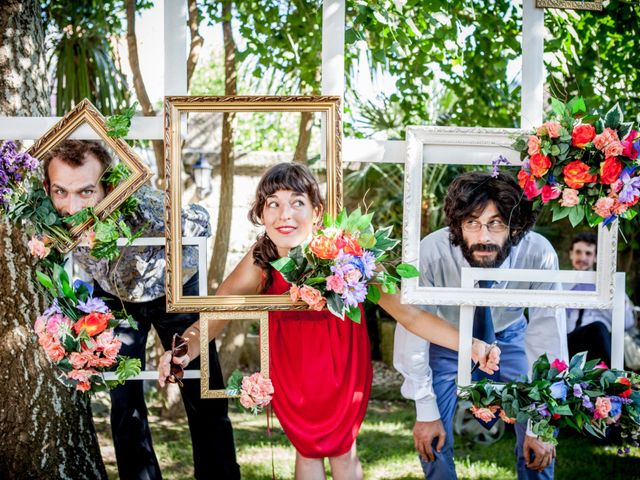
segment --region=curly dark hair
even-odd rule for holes
[[[569,251],[572,251],[575,244],[579,242],[585,243],[589,245],[595,245],[597,250],[598,238],[596,234],[592,232],[588,231],[584,231],[575,235],[572,240]]]
[[[104,172],[112,165],[112,159],[109,153],[100,142],[87,140],[74,140],[68,139],[61,142],[46,153],[43,158],[44,178],[47,185],[49,184],[49,178],[48,169],[51,162],[54,158],[58,158],[71,167],[80,167],[86,162],[85,155],[89,153],[96,157],[102,166]]]
[[[517,245],[535,223],[538,213],[533,207],[533,203],[524,198],[523,192],[515,179],[511,175],[500,173],[495,177],[486,172],[469,172],[457,176],[449,186],[444,205],[445,221],[450,230],[450,240],[453,245],[462,245],[463,241],[462,228],[462,222],[473,214],[483,210],[489,201],[493,201],[502,219],[510,228],[510,240],[513,245]]]
[[[284,162],[273,166],[266,171],[261,178],[257,187],[255,199],[248,214],[249,220],[255,225],[260,225],[264,208],[267,198],[280,190],[289,190],[302,194],[307,194],[313,206],[324,210],[324,201],[316,178],[306,165],[295,163],[288,163]],[[273,282],[270,262],[279,258],[277,247],[265,232],[259,236],[253,250],[254,263],[264,271],[265,277],[262,287],[262,291],[266,291]]]

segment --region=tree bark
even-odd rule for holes
[[[189,88],[192,77],[195,70],[203,43],[203,38],[199,33],[199,13],[196,0],[188,0],[188,23],[191,39],[189,52],[187,60],[187,88]]]
[[[233,150],[233,125],[235,114],[227,111],[223,116],[220,171],[221,183],[220,197],[217,226],[213,252],[209,268],[208,280],[210,289],[216,289],[223,279],[229,245],[232,218],[234,165]],[[223,31],[225,54],[225,95],[237,95],[237,73],[235,59],[236,47],[232,34],[231,15],[233,2],[228,0],[223,3]],[[237,366],[244,341],[244,329],[243,322],[231,321],[227,327],[221,340],[220,353],[220,362],[223,374],[227,375]]]
[[[7,223],[0,221],[0,335],[0,363],[3,367],[0,379],[0,478],[23,479],[97,479],[107,478],[92,420],[89,402],[79,394],[75,394],[57,380],[55,371],[36,341],[32,326],[35,319],[45,306],[44,300],[35,287],[34,263],[26,247],[27,240],[23,231]],[[44,54],[44,43],[39,4],[34,0],[2,0],[2,13],[0,22],[0,116],[39,116],[50,115],[50,110]]]
[[[297,162],[304,163],[308,163],[308,150],[311,140],[311,132],[313,124],[313,112],[301,112],[299,128],[298,140],[294,154],[293,160]]]
[[[125,0],[125,4],[127,23],[127,47],[130,67],[132,71],[134,87],[136,95],[145,116],[155,116],[158,114],[153,107],[148,96],[140,68],[137,44],[137,37],[135,31],[135,25],[136,5],[135,0]],[[151,141],[156,161],[156,166],[158,175],[157,179],[158,187],[162,187],[162,181],[164,177],[164,152],[163,143],[160,139]]]

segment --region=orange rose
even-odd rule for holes
[[[77,335],[83,330],[90,336],[94,336],[104,331],[107,327],[108,321],[114,318],[111,313],[105,313],[93,312],[79,319],[73,326],[73,329]]]
[[[530,164],[531,172],[534,177],[540,178],[547,173],[551,166],[551,162],[548,156],[539,153],[530,156]]]
[[[309,250],[313,253],[320,258],[325,259],[332,259],[336,258],[339,252],[334,239],[331,239],[324,236],[315,236],[311,241],[309,245]]]
[[[589,166],[579,160],[575,160],[566,165],[563,170],[563,173],[566,184],[573,189],[580,189],[587,183],[591,183],[597,181],[597,175],[589,174]]]
[[[359,256],[363,255],[363,251],[361,247],[356,239],[349,235],[345,235],[343,238],[345,242],[343,248],[344,253]]]
[[[621,173],[623,168],[623,164],[615,157],[607,157],[605,161],[601,163],[600,168],[600,174],[601,178],[600,183],[609,185],[617,181]]]
[[[574,127],[572,134],[572,145],[579,148],[584,148],[588,143],[592,141],[596,134],[595,128],[589,124],[581,124]]]

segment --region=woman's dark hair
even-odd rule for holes
[[[307,166],[297,163],[280,163],[268,169],[263,175],[257,187],[255,199],[248,214],[249,220],[255,225],[260,225],[264,208],[267,198],[280,190],[288,190],[308,195],[313,207],[320,207],[324,210],[324,203],[317,180]],[[268,290],[273,281],[270,262],[279,258],[277,247],[265,232],[259,236],[253,250],[254,263],[265,272],[265,279],[262,286],[262,291]]]
[[[456,177],[449,187],[445,200],[444,211],[447,224],[450,230],[450,240],[453,245],[459,245],[463,244],[462,222],[474,214],[482,211],[489,201],[493,201],[502,219],[510,228],[510,240],[513,245],[517,245],[535,223],[538,211],[533,209],[533,204],[524,197],[523,192],[514,178],[508,174],[500,173],[495,177],[485,172],[468,172]]]

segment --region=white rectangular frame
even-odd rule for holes
[[[409,263],[419,269],[419,254],[423,176],[422,171],[424,163],[489,165],[501,154],[514,165],[521,165],[519,153],[511,148],[515,136],[522,134],[524,130],[465,127],[407,127],[407,153],[405,163],[404,211],[403,222],[403,262]],[[617,248],[617,220],[608,229],[600,225],[598,231],[596,286],[595,292],[571,292],[570,297],[564,290],[484,289],[480,292],[472,287],[425,287],[419,285],[419,278],[402,279],[402,303],[412,304],[437,305],[510,306],[565,308],[612,308]],[[549,281],[549,270],[486,269],[491,280],[531,281],[533,276],[544,271],[545,281]],[[562,274],[562,269],[554,272],[553,282]]]

